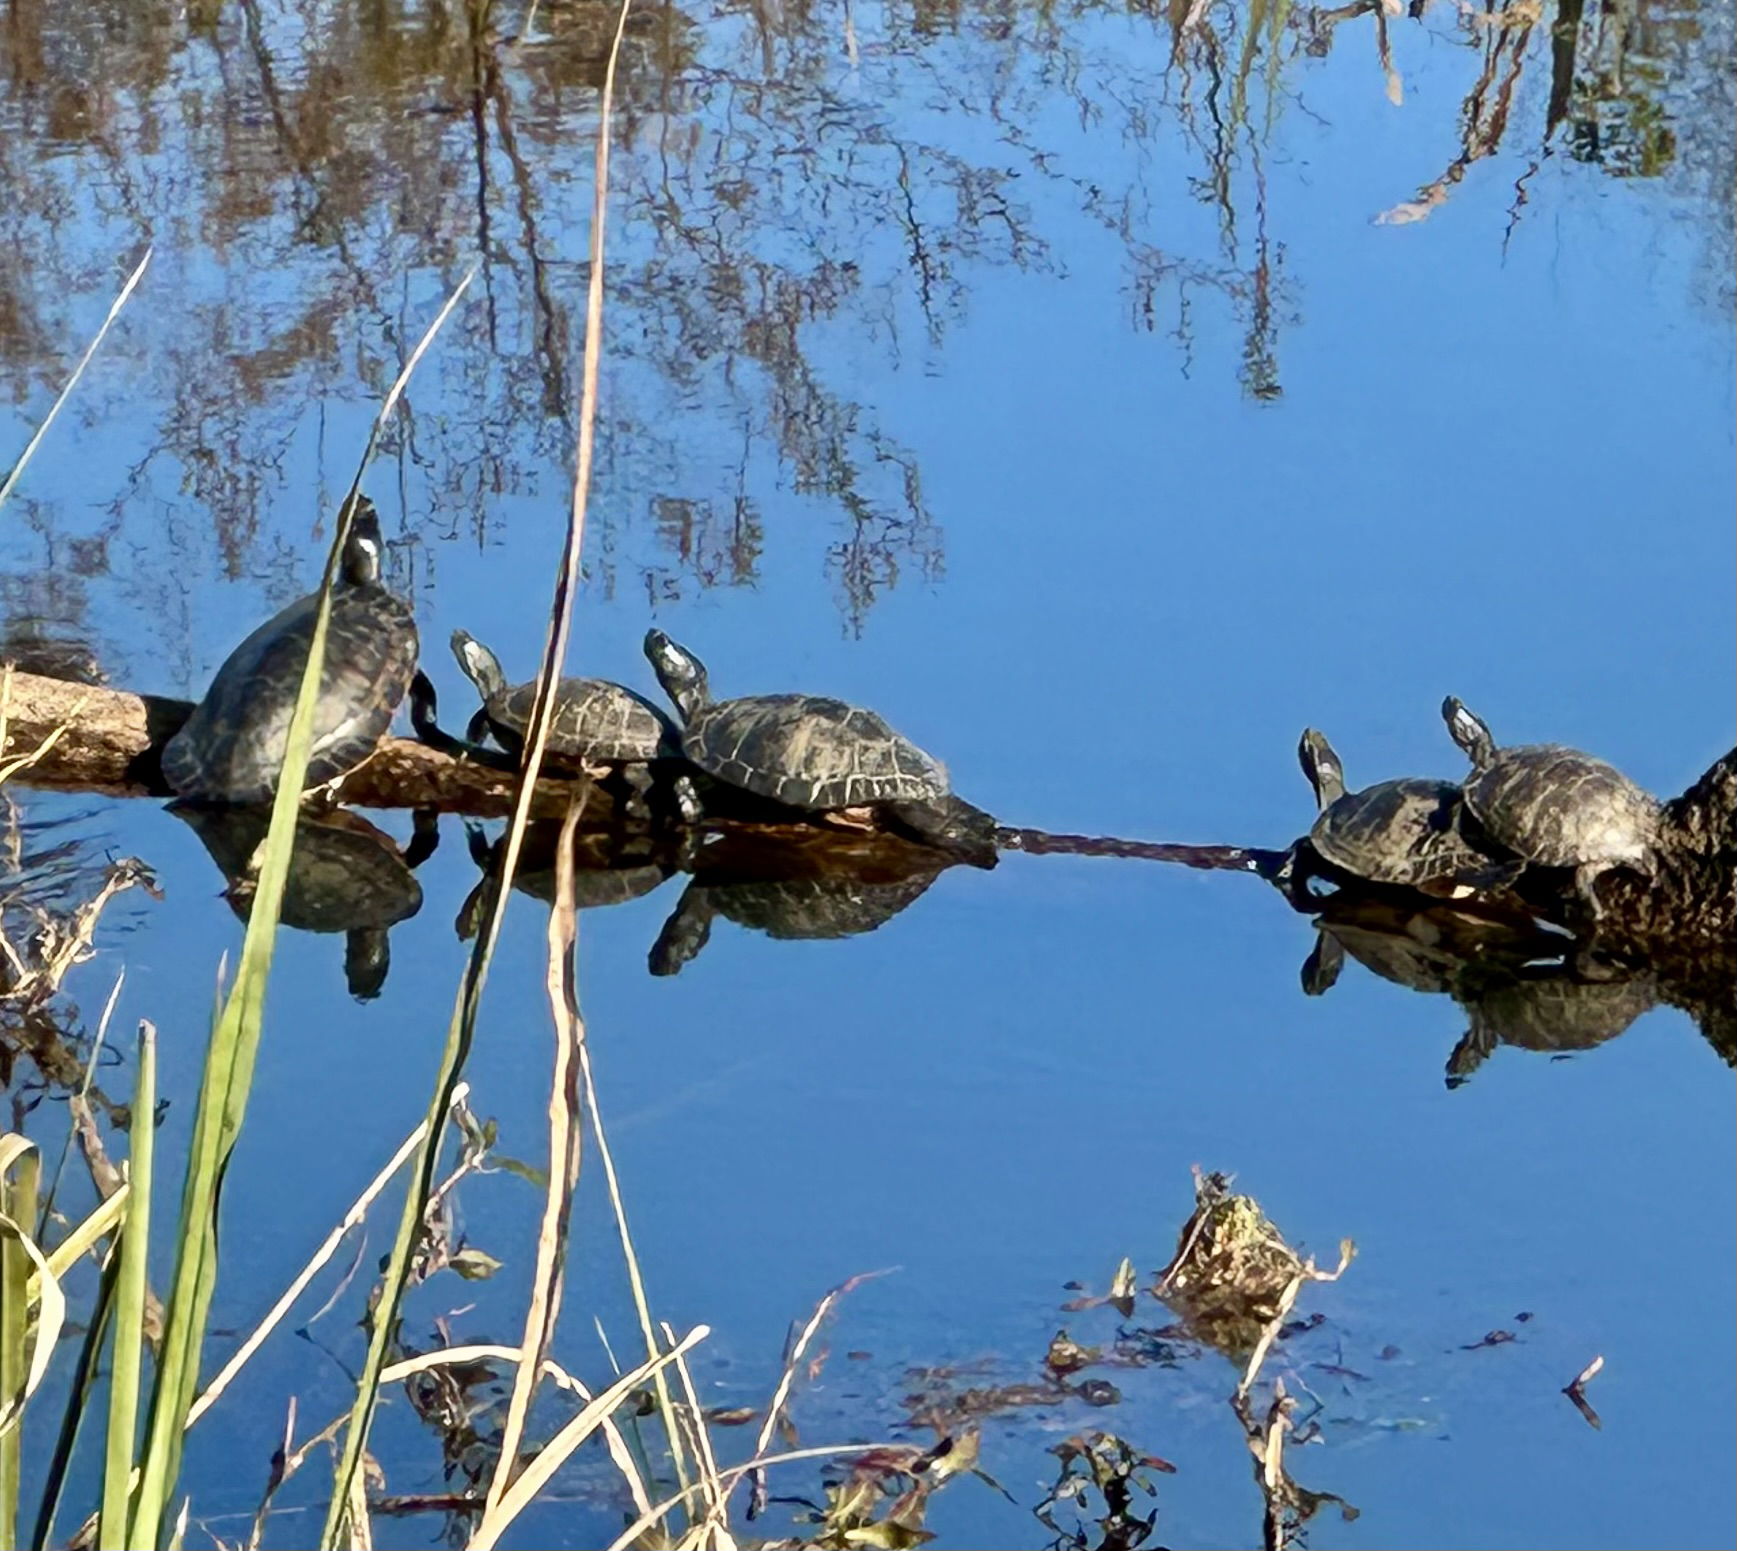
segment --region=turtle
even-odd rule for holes
[[[928,889],[943,868],[933,866],[896,879],[866,879],[844,875],[751,879],[723,883],[691,879],[649,954],[649,969],[654,976],[676,975],[706,945],[714,918],[719,915],[778,940],[840,939],[873,931],[915,902]]]
[[[412,871],[438,844],[437,820],[432,813],[417,813],[414,839],[402,854],[391,837],[353,814],[340,810],[300,813],[281,908],[280,922],[290,928],[317,933],[342,933],[346,936],[345,975],[350,992],[359,1002],[374,999],[382,989],[390,967],[389,928],[419,913],[424,896]],[[267,805],[210,804],[182,799],[170,804],[168,809],[193,829],[227,880],[224,895],[240,920],[249,918],[256,883],[259,849],[269,829],[271,810]]]
[[[700,659],[655,628],[645,637],[644,650],[661,684],[683,719],[682,747],[686,757],[711,778],[789,807],[860,825],[877,819],[923,843],[978,866],[993,867],[997,859],[998,828],[993,817],[953,794],[945,765],[894,730],[878,713],[832,698],[798,693],[758,695],[719,701],[711,699],[707,672]]]
[[[1316,795],[1320,812],[1307,838],[1310,849],[1332,868],[1368,882],[1406,887],[1439,894],[1459,894],[1495,888],[1519,875],[1519,864],[1492,856],[1472,843],[1462,829],[1463,800],[1459,785],[1421,778],[1394,779],[1348,793],[1341,762],[1327,738],[1315,728],[1305,728],[1299,743],[1298,760]]]
[[[652,787],[654,767],[682,761],[681,733],[669,716],[649,699],[611,680],[565,676],[557,684],[545,755],[556,766],[576,768],[603,779],[619,777],[632,797],[642,800]],[[495,653],[462,629],[453,631],[450,645],[462,670],[484,701],[467,728],[468,746],[440,731],[435,722],[431,689],[418,682],[413,693],[412,714],[423,740],[456,754],[477,759],[481,738],[489,735],[509,755],[516,770],[535,704],[536,681],[509,685]],[[672,784],[678,808],[687,817],[698,816],[689,778],[677,773]]]
[[[1629,868],[1651,878],[1655,870],[1654,850],[1661,812],[1660,803],[1607,761],[1557,743],[1498,748],[1487,725],[1451,694],[1443,701],[1442,714],[1452,738],[1472,762],[1473,772],[1463,788],[1465,805],[1472,818],[1493,841],[1534,866],[1573,869],[1578,892],[1597,921],[1602,912],[1595,885],[1600,875],[1617,868]]]
[[[266,802],[274,796],[287,745],[288,732],[312,640],[319,600],[317,592],[296,600],[254,631],[229,655],[187,720],[161,751],[161,772],[168,786],[181,797],[241,804]],[[332,592],[326,645],[304,786],[308,791],[328,785],[367,760],[384,736],[415,671],[419,638],[410,606],[380,584],[381,530],[371,502],[359,499]]]

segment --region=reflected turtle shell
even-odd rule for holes
[[[778,939],[841,939],[875,930],[915,902],[930,887],[938,873],[924,872],[893,881],[871,882],[845,877],[801,878],[745,882],[705,887],[707,901],[716,911],[737,924]]]
[[[301,816],[297,823],[294,848],[282,900],[281,921],[287,927],[317,933],[335,933],[390,926],[417,914],[423,901],[422,888],[391,837],[350,813]],[[270,807],[177,803],[168,809],[192,827],[231,886],[225,895],[237,916],[246,921],[251,907],[252,861],[269,828]]]

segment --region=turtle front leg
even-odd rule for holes
[[[1305,995],[1314,997],[1325,994],[1337,981],[1343,969],[1345,958],[1343,945],[1337,936],[1317,927],[1316,942],[1301,967],[1299,974],[1300,984]]]
[[[651,817],[650,795],[654,784],[649,764],[639,762],[615,766],[590,764],[585,765],[586,774],[603,785],[611,787],[619,796],[622,815],[636,823],[646,823]]]
[[[704,818],[704,809],[696,785],[691,776],[683,774],[675,777],[671,783],[671,793],[677,813],[683,823],[690,826],[698,824]]]

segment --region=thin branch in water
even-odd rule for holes
[[[212,1379],[190,1408],[186,1423],[189,1429],[215,1402],[272,1331],[283,1321],[296,1301],[318,1272],[332,1259],[344,1237],[364,1220],[366,1213],[425,1136],[428,1123],[424,1120],[410,1133],[392,1157],[356,1199],[258,1325]],[[469,1089],[461,1084],[454,1101],[460,1101]]]
[[[1309,1281],[1336,1281],[1348,1267],[1356,1253],[1354,1243],[1348,1238],[1341,1241],[1339,1263],[1332,1272],[1323,1272],[1318,1269],[1312,1257],[1306,1260],[1287,1285],[1280,1297],[1273,1315],[1263,1330],[1245,1369],[1236,1393],[1238,1400],[1247,1395],[1302,1286]]]
[[[756,1455],[764,1454],[788,1402],[798,1365],[805,1351],[836,1303],[867,1281],[891,1274],[897,1268],[887,1268],[877,1271],[859,1273],[826,1293],[819,1301],[802,1331],[790,1348],[778,1383],[762,1424],[755,1446]],[[756,1503],[764,1496],[764,1471],[755,1469],[751,1477]]]
[[[27,443],[15,464],[0,484],[0,508],[5,504],[47,432],[84,373],[90,361],[142,277],[151,259],[154,249],[148,246],[111,306],[101,326],[91,341],[39,427]]]
[[[1577,1376],[1570,1384],[1564,1387],[1563,1393],[1575,1406],[1589,1425],[1596,1429],[1601,1429],[1602,1421],[1598,1413],[1585,1398],[1584,1388],[1604,1367],[1603,1355],[1597,1355]]]
[[[1003,849],[1021,851],[1031,855],[1054,854],[1146,860],[1184,865],[1203,870],[1231,870],[1252,872],[1267,876],[1283,861],[1285,853],[1261,848],[1152,842],[1120,838],[1057,833],[1034,829],[1001,827],[997,832],[997,844]]]

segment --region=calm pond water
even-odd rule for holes
[[[1463,771],[1435,709],[1453,691],[1509,738],[1594,748],[1659,793],[1677,793],[1733,742],[1732,12],[1728,3],[1416,0],[1408,14],[1239,0],[1162,7],[804,4],[634,7],[618,105],[600,451],[572,663],[650,689],[638,642],[654,621],[706,656],[721,694],[802,688],[868,702],[949,762],[958,788],[1012,825],[1282,847],[1313,814],[1292,750],[1305,723],[1332,734],[1353,780]],[[1130,1257],[1148,1284],[1192,1206],[1191,1166],[1223,1170],[1324,1261],[1354,1238],[1355,1265],[1298,1303],[1323,1318],[1270,1367],[1321,1406],[1297,1478],[1360,1509],[1313,1520],[1314,1546],[1729,1545],[1736,1163],[1730,1071],[1683,1010],[1631,1007],[1572,1049],[1501,1047],[1460,1087],[1442,1080],[1467,1011],[1350,965],[1327,996],[1298,990],[1311,927],[1255,879],[1126,861],[1009,855],[993,873],[953,868],[880,930],[840,940],[783,941],[725,919],[682,975],[653,979],[645,963],[681,881],[581,918],[581,988],[604,1110],[654,1304],[673,1326],[712,1325],[697,1371],[708,1405],[764,1404],[789,1323],[854,1273],[898,1267],[843,1299],[794,1410],[806,1444],[891,1436],[914,1390],[1036,1381],[1054,1332],[1106,1346],[1129,1321],[1062,1307]],[[19,3],[0,30],[0,460],[22,447],[146,241],[151,271],[0,518],[0,596],[9,634],[83,640],[116,686],[191,698],[248,628],[310,585],[371,418],[404,353],[471,262],[480,276],[422,370],[369,487],[448,703],[468,703],[443,643],[461,625],[531,675],[566,516],[597,100],[611,12],[577,0],[475,13],[439,5]],[[340,938],[292,931],[281,940],[254,1100],[229,1180],[214,1349],[228,1353],[423,1112],[464,957],[452,921],[477,872],[450,818],[377,1000],[349,997]],[[218,964],[240,932],[201,840],[159,804],[11,788],[15,817],[74,895],[111,854],[144,858],[164,891],[112,903],[64,1018],[87,1034],[123,966],[114,1030],[160,1027],[167,1158],[184,1149]],[[1094,1369],[1121,1397],[1006,1410],[983,1421],[982,1469],[937,1495],[928,1522],[944,1546],[1052,1544],[1036,1517],[1067,1435],[1101,1427],[1166,1460],[1152,1545],[1259,1544],[1261,1507],[1223,1358]],[[188,1447],[193,1545],[243,1538],[293,1395],[305,1435],[346,1404],[365,1274],[304,1337],[281,1333]],[[543,904],[515,898],[467,1076],[507,1155],[539,1158],[550,1049]],[[487,1282],[438,1277],[412,1295],[408,1338],[516,1341],[541,1194],[503,1171],[462,1186],[456,1227],[505,1266]],[[590,1380],[637,1339],[600,1177],[587,1155],[558,1357]],[[519,1545],[607,1545],[624,1503],[604,1456],[587,1453],[517,1529]],[[390,1493],[445,1491],[439,1438],[397,1394],[375,1433]],[[323,1503],[318,1460],[284,1490],[266,1544],[309,1544]],[[434,1513],[379,1521],[383,1545],[439,1541]],[[1559,1391],[1598,1353],[1595,1431]],[[65,1109],[53,1101],[26,1119],[57,1150]],[[819,1474],[797,1465],[772,1489],[815,1498]]]

